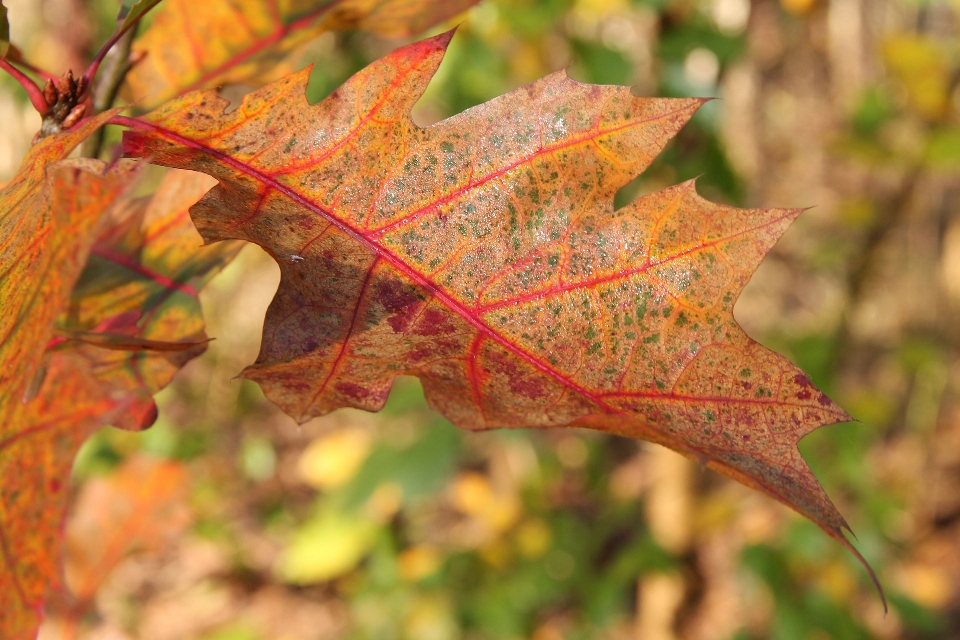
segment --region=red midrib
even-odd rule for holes
[[[115,117],[112,122],[136,129],[150,131],[186,147],[201,151],[272,188],[307,209],[317,213],[350,237],[366,247],[412,281],[426,289],[446,306],[454,311],[484,335],[546,375],[611,413],[626,416],[630,414],[606,403],[600,395],[583,387],[541,361],[493,329],[470,309],[451,296],[436,284],[412,268],[397,255],[375,242],[345,221],[299,192],[252,167],[236,160],[224,153],[151,123],[127,117]],[[726,399],[731,402],[739,402],[735,399]],[[766,404],[776,404],[772,399]]]
[[[534,357],[492,329],[470,310],[434,283],[405,263],[400,257],[376,243],[337,216],[288,186],[259,171],[232,158],[226,154],[151,123],[127,117],[115,117],[112,122],[136,129],[147,130],[187,147],[199,150],[276,190],[307,209],[313,211],[382,258],[411,280],[424,288],[482,333],[540,371],[610,412],[623,415],[627,414],[609,405],[589,390],[579,385]]]
[[[124,268],[143,276],[156,282],[165,288],[179,290],[193,296],[199,295],[194,288],[187,284],[174,281],[134,261],[128,257],[105,249],[95,248],[91,252],[91,254],[110,261]]]

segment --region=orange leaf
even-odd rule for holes
[[[135,42],[134,50],[147,52],[147,57],[134,68],[127,78],[133,97],[144,106],[154,106],[185,91],[234,83],[259,86],[292,70],[290,57],[301,47],[325,31],[340,29],[361,29],[392,37],[408,36],[422,31],[469,8],[479,0],[305,0],[294,3],[277,0],[233,0],[229,2],[198,3],[191,0],[166,0],[159,8],[149,29]]]
[[[152,395],[165,387],[186,362],[204,352],[208,342],[197,292],[236,255],[242,243],[232,242],[201,248],[202,240],[188,217],[188,210],[215,182],[206,175],[173,170],[166,175],[154,195],[124,202],[124,206],[114,211],[114,220],[108,220],[91,251],[90,259],[76,284],[68,306],[59,317],[57,335],[51,344],[58,350],[69,349],[85,359],[106,394],[116,398],[123,394],[127,410],[114,421],[114,426],[132,431],[150,426],[157,415]]]
[[[112,416],[117,405],[91,390],[89,376],[66,356],[51,358],[41,367],[45,346],[52,333],[54,320],[68,297],[94,238],[95,226],[101,213],[128,188],[130,175],[97,175],[103,165],[92,161],[61,161],[71,150],[113,114],[109,112],[79,124],[72,131],[42,139],[31,150],[17,176],[0,193],[0,335],[0,553],[0,637],[14,639],[35,637],[39,613],[48,587],[58,581],[57,554],[60,522],[66,499],[65,483],[76,449],[90,430]]]
[[[131,551],[141,549],[155,549],[184,530],[191,519],[186,501],[188,486],[187,472],[182,464],[172,461],[163,461],[140,455],[130,458],[107,477],[93,479],[86,483],[77,497],[66,530],[66,580],[72,594],[82,603],[89,603],[110,571]]]
[[[165,165],[207,172],[220,182],[190,212],[207,241],[238,237],[262,245],[281,264],[281,284],[266,319],[260,356],[243,375],[260,383],[268,397],[300,422],[344,406],[380,409],[397,374],[419,376],[429,402],[461,428],[583,426],[661,443],[763,491],[806,515],[852,550],[841,530],[847,526],[797,451],[798,440],[820,426],[850,419],[790,362],[747,337],[733,319],[734,301],[763,257],[800,210],[741,210],[704,201],[689,181],[613,211],[615,192],[642,171],[700,106],[702,100],[636,98],[628,88],[580,84],[559,72],[423,130],[413,123],[409,113],[440,64],[450,33],[400,49],[357,74],[323,102],[311,107],[304,98],[309,71],[298,72],[248,96],[240,107],[226,114],[226,102],[211,91],[194,92],[126,125],[125,152]]]

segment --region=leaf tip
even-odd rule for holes
[[[458,24],[448,30],[424,41],[427,42],[431,42],[438,49],[446,50],[449,44],[459,28],[460,24]]]
[[[854,555],[867,572],[875,588],[883,606],[885,616],[889,611],[888,602],[882,585],[877,575],[869,563],[864,557],[852,544],[843,533],[842,529],[832,530],[834,529],[824,528],[829,535],[837,540],[849,551]],[[844,522],[843,526],[855,539],[856,537],[851,528]]]

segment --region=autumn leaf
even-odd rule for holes
[[[818,427],[850,419],[790,362],[747,337],[731,314],[738,295],[763,257],[800,211],[779,209],[738,209],[704,201],[691,181],[642,198],[616,211],[612,205],[615,192],[642,171],[699,107],[703,100],[637,98],[625,87],[585,85],[559,72],[425,129],[414,124],[409,114],[441,61],[451,33],[402,48],[360,72],[320,104],[309,106],[304,95],[310,70],[295,73],[248,96],[235,111],[212,91],[193,92],[139,119],[117,119],[133,129],[124,135],[125,152],[165,165],[207,172],[220,182],[190,212],[205,240],[242,239],[262,245],[281,265],[281,285],[266,317],[260,356],[242,375],[259,383],[271,400],[300,422],[345,406],[379,410],[397,374],[419,376],[430,404],[462,428],[586,427],[661,443],[764,492],[810,518],[856,554],[842,534],[846,524],[798,453],[797,441]]]
[[[71,593],[82,605],[91,603],[100,585],[110,572],[128,553],[138,550],[156,550],[183,531],[190,521],[190,512],[187,502],[189,484],[186,468],[179,462],[160,460],[144,455],[138,455],[128,459],[108,476],[94,478],[84,484],[73,505],[65,536],[65,578]]]
[[[18,398],[13,398],[2,427],[11,432],[0,443],[0,481],[3,487],[0,511],[0,537],[4,568],[0,573],[0,637],[13,640],[35,638],[45,599],[52,592],[61,589],[61,570],[62,522],[68,499],[67,482],[77,450],[93,431],[112,420],[125,409],[123,404],[103,395],[83,360],[73,354],[65,353],[46,357],[43,382],[35,397],[29,403],[20,403]]]
[[[324,32],[329,30],[360,29],[391,37],[408,36],[422,31],[469,8],[479,0],[299,0],[295,2],[279,0],[240,0],[197,3],[190,0],[166,0],[158,10],[150,27],[134,44],[134,50],[147,53],[146,59],[136,65],[127,78],[134,100],[145,107],[155,106],[186,91],[234,83],[260,86],[291,71],[291,54]]]
[[[100,215],[128,188],[130,175],[99,175],[101,165],[89,160],[64,161],[69,152],[114,113],[110,112],[81,123],[70,132],[44,138],[31,149],[16,177],[0,193],[0,343],[0,556],[0,637],[13,639],[34,637],[45,593],[58,580],[57,557],[60,521],[66,501],[65,481],[77,448],[92,427],[112,418],[119,406],[91,390],[88,372],[64,354],[40,364],[56,318],[85,262]]]
[[[235,256],[242,244],[235,241],[202,248],[202,240],[188,217],[188,210],[215,182],[206,175],[182,171],[170,171],[152,196],[128,201],[114,212],[115,219],[107,221],[75,286],[69,304],[60,315],[51,348],[72,350],[85,360],[106,394],[124,393],[127,409],[112,425],[133,431],[151,425],[157,415],[153,395],[168,384],[176,372],[188,361],[206,350],[207,342],[198,294],[210,279]]]
[[[119,187],[112,180],[102,184],[83,173],[75,163],[51,172],[55,163],[66,158],[73,149],[114,113],[80,123],[73,131],[40,140],[25,158],[20,171],[0,192],[0,298],[4,310],[0,323],[0,389],[17,391],[22,395],[39,363],[53,323],[83,264],[103,202],[111,202],[118,194],[111,190]]]
[[[33,147],[17,177],[0,192],[0,365],[0,549],[4,562],[0,577],[0,638],[34,637],[46,594],[60,587],[59,557],[61,522],[66,503],[66,482],[77,449],[93,430],[109,423],[133,430],[151,425],[157,413],[151,395],[167,384],[181,365],[204,350],[207,343],[196,291],[237,252],[239,242],[200,250],[201,241],[186,212],[214,182],[209,177],[185,172],[170,172],[152,198],[130,199],[128,193],[138,171],[128,163],[110,167],[95,160],[61,160],[116,111],[79,123],[71,132],[43,138]]]

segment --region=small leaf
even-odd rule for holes
[[[377,527],[374,523],[344,512],[329,509],[318,514],[308,521],[298,530],[278,561],[275,571],[278,577],[285,582],[302,585],[314,584],[332,579],[351,571],[372,548]]]
[[[167,0],[159,9],[149,29],[135,41],[134,50],[147,52],[146,58],[135,66],[127,78],[134,100],[148,108],[189,90],[230,84],[261,85],[292,70],[290,55],[323,32],[335,29],[363,29],[391,37],[399,37],[418,33],[475,5],[479,0],[306,0],[294,3],[279,3],[274,0],[233,0],[229,2],[198,3],[191,0]],[[202,44],[207,39],[217,42],[214,48]]]

